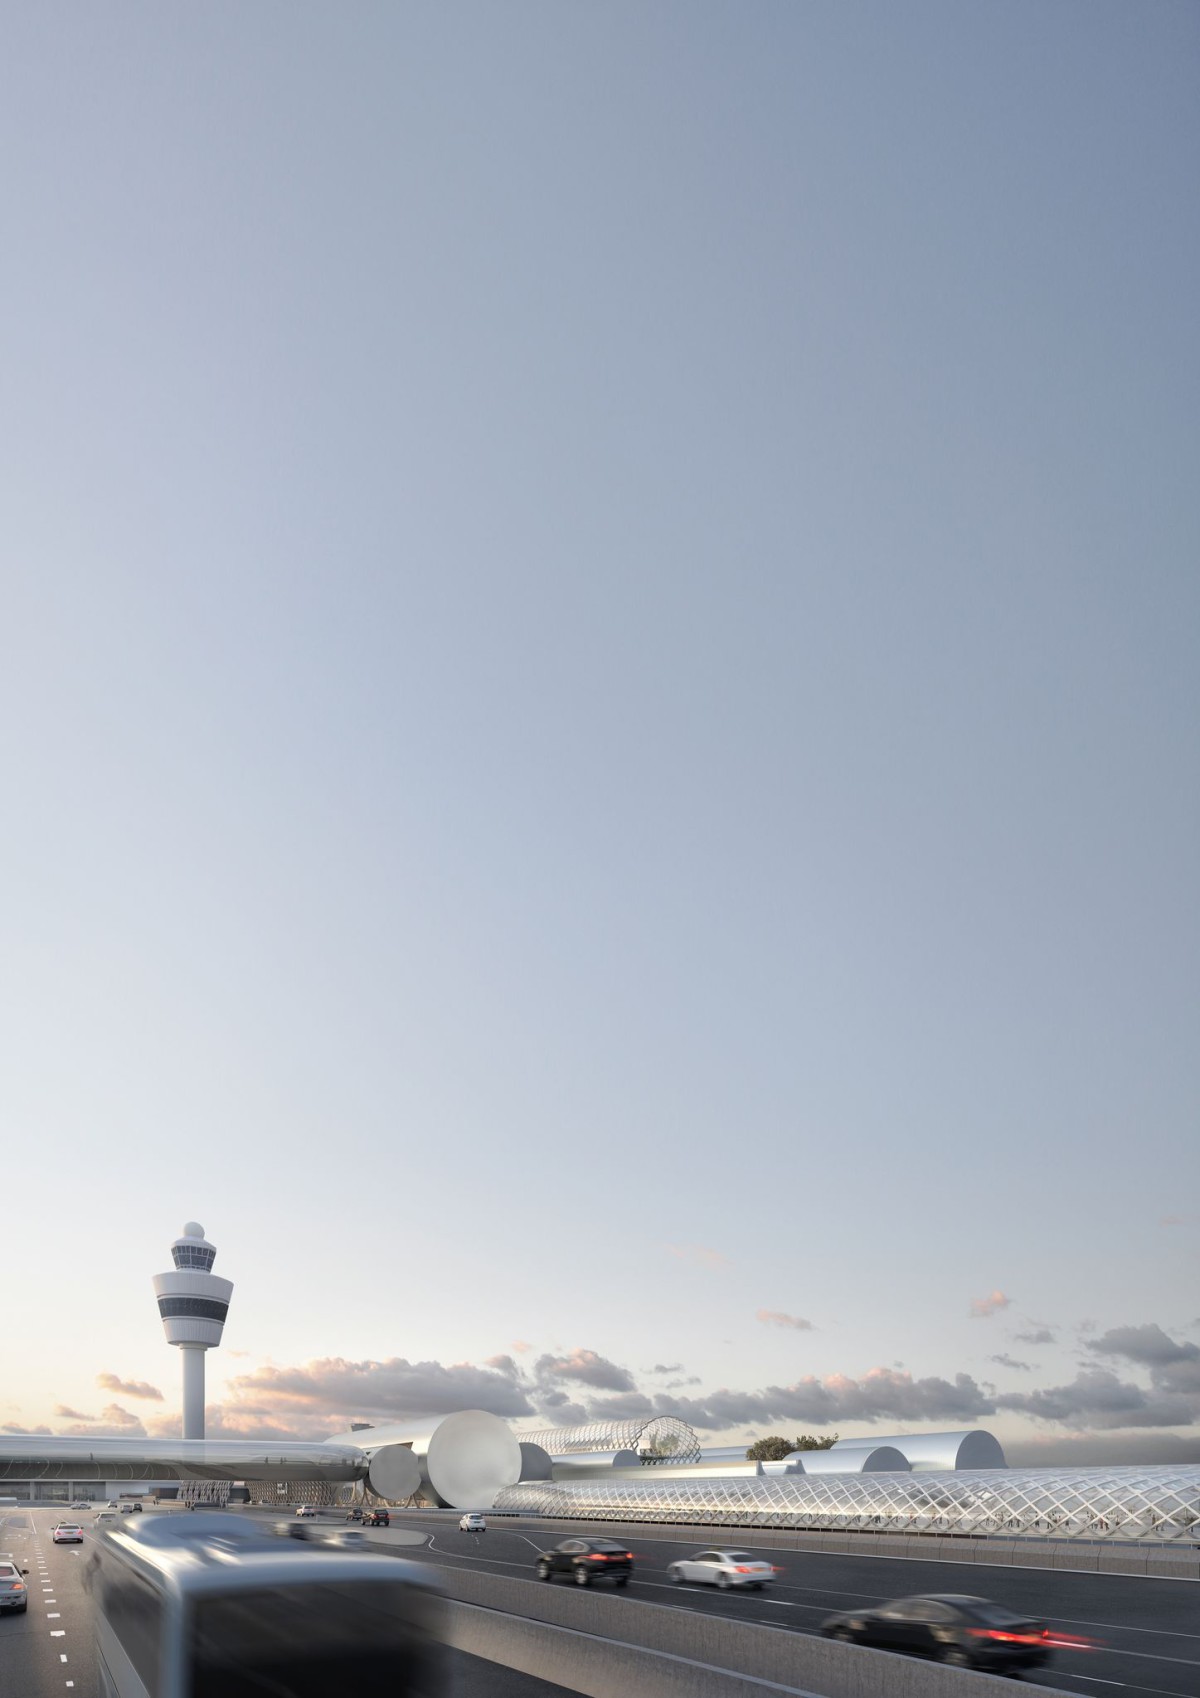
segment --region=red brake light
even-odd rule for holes
[[[590,1553],[588,1560],[597,1561],[603,1561],[607,1560],[606,1554],[601,1553]]]
[[[745,1565],[736,1565],[735,1571],[739,1573],[744,1574],[753,1572],[752,1567]]]
[[[1025,1644],[1037,1644],[1042,1643],[1045,1637],[1045,1633],[1027,1634],[1008,1632],[996,1629],[981,1629],[977,1628],[969,1630],[972,1636],[999,1642]]]

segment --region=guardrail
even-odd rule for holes
[[[447,1598],[451,1640],[458,1648],[595,1698],[763,1698],[766,1690],[812,1698],[985,1698],[987,1685],[1011,1698],[1012,1683],[998,1676],[968,1671],[780,1629],[591,1591],[455,1568],[439,1569]]]

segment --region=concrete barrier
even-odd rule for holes
[[[594,1591],[453,1568],[439,1569],[446,1596],[493,1619],[451,1612],[469,1639],[461,1648],[598,1698],[647,1698],[694,1692],[742,1696],[737,1685],[719,1685],[721,1679],[829,1698],[975,1698],[988,1698],[986,1687],[1011,1698],[1012,1684],[1000,1677],[853,1646],[804,1634]],[[532,1623],[551,1628],[570,1640],[529,1630]],[[634,1669],[634,1651],[649,1660]]]
[[[448,1642],[460,1650],[591,1698],[666,1698],[768,1698],[774,1694],[796,1694],[800,1698],[820,1698],[798,1688],[752,1680],[696,1661],[662,1654],[470,1604],[451,1601],[445,1604]]]

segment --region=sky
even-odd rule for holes
[[[673,1411],[711,1440],[985,1424],[1023,1459],[1200,1460],[1200,847],[1197,476],[1200,11],[1180,2],[624,4],[59,4],[0,21],[7,255],[0,273],[0,749],[0,1245],[24,1299],[5,1310],[0,1427],[177,1432],[181,1383],[150,1290],[185,1219],[202,1222],[235,1289],[224,1345],[209,1360],[210,1432],[324,1434],[361,1421],[481,1406],[532,1424]]]

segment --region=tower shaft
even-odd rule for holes
[[[182,1435],[184,1439],[204,1439],[205,1433],[205,1345],[180,1345],[183,1373],[183,1404]]]

